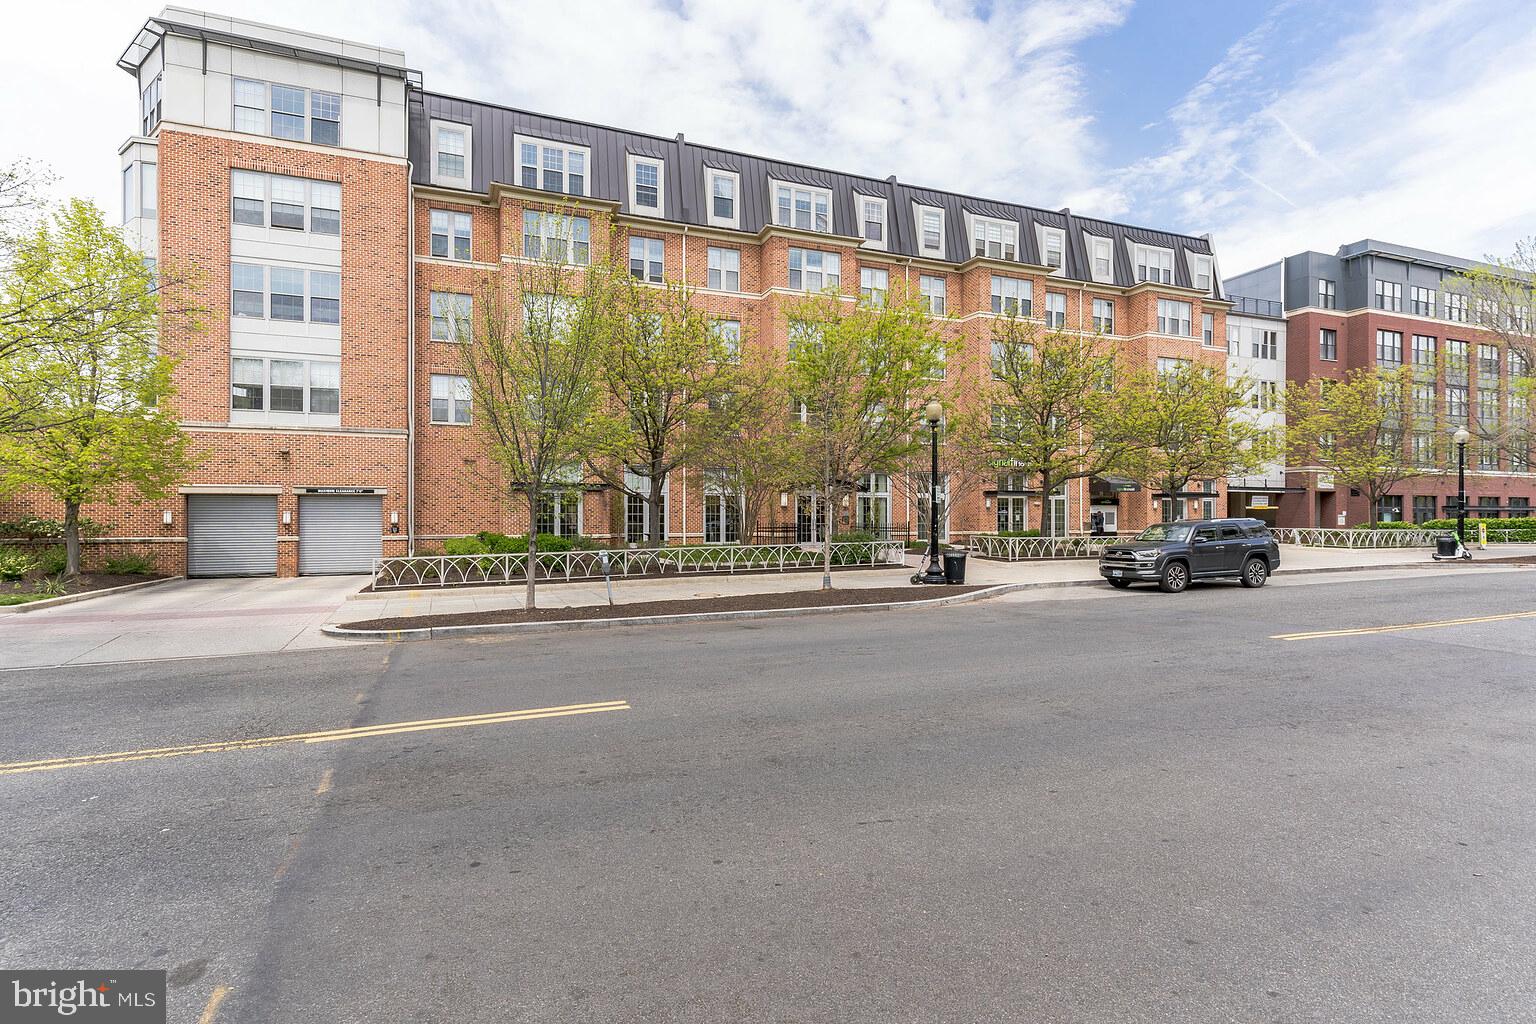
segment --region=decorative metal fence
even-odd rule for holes
[[[539,579],[566,581],[647,576],[817,569],[823,564],[822,545],[757,544],[590,551],[545,552],[537,554]],[[528,554],[427,555],[375,559],[372,585],[374,590],[525,583]],[[833,566],[904,565],[904,545],[893,541],[835,542],[830,548]]]
[[[1450,532],[1443,530],[1368,530],[1325,528],[1277,528],[1270,531],[1279,543],[1305,546],[1351,548],[1400,548],[1433,546],[1438,538]]]
[[[1118,539],[1112,536],[1022,537],[1011,537],[977,533],[970,538],[970,548],[981,558],[1009,561],[1090,558],[1097,557],[1106,545],[1113,543]]]

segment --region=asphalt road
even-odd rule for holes
[[[1536,611],[1536,569],[1470,576],[1450,569],[1438,577],[1278,581],[1259,593],[1218,585],[1179,595],[1075,591],[942,609],[594,632],[0,674],[0,762],[157,750],[158,755],[0,774],[0,967],[170,967],[173,1022],[573,1021],[752,1022],[1492,1022],[1536,1020],[1536,616],[1296,641],[1273,635]],[[408,726],[395,724],[541,708],[588,713]],[[351,726],[381,727],[363,738],[266,741]],[[197,754],[165,747],[245,741]]]

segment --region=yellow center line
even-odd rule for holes
[[[6,763],[0,763],[0,775],[14,774],[201,754],[258,749],[289,743],[319,743],[422,731],[506,723],[631,709],[625,699],[592,703],[420,720],[243,739]]]
[[[230,986],[220,985],[215,988],[210,997],[199,1020],[199,1024],[212,1024],[216,1017],[221,1004],[231,991]]]
[[[1269,639],[1288,641],[1368,635],[1492,622],[1516,620],[1536,617],[1536,610],[1512,613],[1383,626],[1272,635]]]

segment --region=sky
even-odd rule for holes
[[[218,12],[402,49],[433,90],[821,166],[994,198],[1192,234],[1212,233],[1221,271],[1228,276],[1306,249],[1325,251],[1367,236],[1472,258],[1503,255],[1536,230],[1536,0],[771,0],[570,0],[555,4],[525,0],[217,1]],[[156,6],[127,0],[58,0],[11,10],[0,116],[0,161],[32,157],[53,169],[56,193],[93,197],[115,217],[119,212],[117,148],[134,128],[137,97],[115,60]]]

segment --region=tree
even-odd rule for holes
[[[1507,350],[1523,360],[1526,373],[1536,366],[1536,319],[1533,315],[1533,287],[1536,283],[1536,237],[1530,237],[1516,244],[1514,251],[1508,258],[1491,257],[1483,264],[1474,266],[1447,280],[1444,290],[1446,299],[1456,297],[1462,302],[1466,322],[1499,339]]]
[[[1099,335],[1081,336],[1052,331],[1042,333],[1033,322],[1012,316],[992,322],[991,371],[983,392],[984,399],[956,429],[967,445],[986,452],[998,473],[1019,473],[1038,481],[1043,505],[1054,491],[1069,481],[1113,473],[1138,445],[1137,419],[1124,391],[1115,386],[1117,369],[1115,352]],[[1055,526],[1046,515],[1042,532],[1049,536]]]
[[[589,452],[586,464],[592,473],[621,492],[643,498],[651,509],[648,541],[659,546],[665,543],[663,510],[669,475],[680,466],[695,464],[698,455],[708,450],[716,418],[707,415],[709,398],[735,388],[739,339],[725,335],[714,318],[694,302],[693,290],[671,282],[661,289],[647,287],[615,267],[607,311],[609,348],[603,363],[603,380],[612,408],[619,413],[619,427],[605,447]],[[645,481],[642,487],[631,486],[626,470],[638,470]]]
[[[173,361],[156,350],[157,331],[166,316],[179,316],[196,326],[188,310],[166,310],[156,276],[93,204],[73,199],[17,244],[15,275],[7,279],[4,302],[12,309],[22,300],[31,305],[25,346],[6,361],[7,387],[24,396],[22,430],[0,434],[0,490],[39,489],[63,503],[68,575],[80,573],[80,506],[112,496],[125,486],[150,499],[162,496],[196,463],[170,409]]]
[[[469,388],[475,424],[512,497],[520,495],[527,507],[528,528],[525,608],[536,608],[536,579],[538,572],[537,522],[542,504],[570,490],[589,450],[609,444],[614,425],[604,410],[603,362],[609,351],[609,275],[603,265],[582,266],[569,262],[579,254],[566,228],[554,227],[537,257],[482,279],[468,316],[454,314],[452,322]]]
[[[1229,381],[1224,367],[1181,361],[1169,371],[1140,370],[1116,385],[1128,409],[1126,429],[1135,442],[1120,460],[1126,475],[1176,500],[1192,480],[1208,480],[1254,472],[1272,460],[1278,440],[1272,432],[1241,412],[1249,404],[1251,384],[1245,377]]]
[[[839,294],[831,291],[799,299],[788,310],[789,334],[788,379],[790,391],[801,412],[797,429],[802,465],[830,511],[844,495],[851,494],[859,477],[874,472],[889,472],[917,442],[913,432],[917,408],[936,393],[944,361],[945,344],[920,297],[909,296],[882,301],[870,298],[849,306]],[[823,589],[831,589],[831,549],[829,536],[823,550]]]
[[[1403,482],[1425,474],[1443,453],[1439,443],[1443,431],[1429,431],[1435,442],[1432,451],[1408,455],[1405,449],[1403,428],[1413,378],[1411,368],[1405,367],[1393,370],[1356,369],[1341,380],[1322,378],[1289,387],[1286,399],[1286,446],[1289,460],[1297,465],[1317,465],[1334,475],[1335,485],[1359,490],[1368,499],[1370,526],[1376,526],[1380,500]]]
[[[784,365],[774,351],[744,347],[738,376],[708,401],[704,443],[698,450],[701,462],[720,474],[721,486],[740,501],[740,535],[745,542],[753,536],[775,493],[789,487],[799,474],[793,463],[797,439],[792,435],[788,416],[789,396]]]

